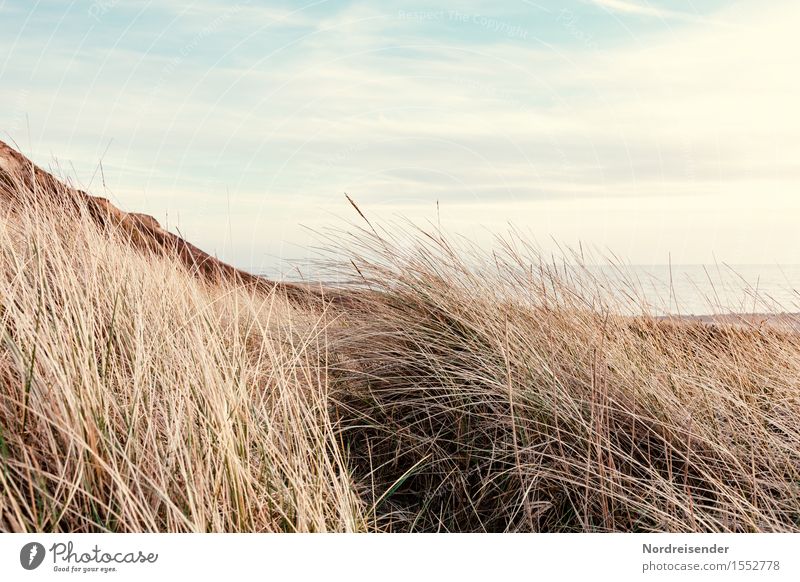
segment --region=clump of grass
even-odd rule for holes
[[[15,190],[0,226],[0,531],[799,531],[800,523],[800,339],[795,330],[722,321],[713,323],[654,317],[633,282],[618,277],[613,284],[580,265],[579,256],[555,265],[514,234],[490,252],[454,242],[436,230],[358,228],[335,236],[347,259],[337,261],[338,288],[300,302],[273,291],[202,282],[169,257],[146,256],[132,248],[121,233],[98,229],[89,216],[46,203],[33,186],[12,181],[0,187]]]
[[[35,207],[35,191],[0,222],[0,481],[0,531],[364,531],[364,502],[356,496],[332,422],[328,380],[319,359],[325,331],[323,314],[295,309],[277,290],[269,295],[241,288],[207,285],[191,277],[175,260],[142,256],[115,233],[99,232],[91,218],[60,209]]]
[[[800,337],[788,329],[653,318],[632,280],[615,289],[574,258],[571,263],[549,264],[517,235],[501,241],[493,255],[464,243],[457,248],[435,229],[378,231],[370,227],[345,237],[344,245],[351,253],[352,284],[370,289],[335,331],[330,346],[343,357],[335,370],[344,438],[360,481],[369,483],[374,517],[382,527],[397,531],[796,531],[800,524]]]

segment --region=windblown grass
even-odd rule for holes
[[[132,252],[124,241],[97,231],[89,217],[53,216],[28,206],[0,224],[0,331],[0,530],[87,531],[364,531],[364,503],[356,494],[336,435],[325,368],[320,364],[325,331],[324,315],[295,309],[277,294],[259,296],[239,288],[210,288],[188,276],[176,263]]]
[[[374,517],[387,528],[456,531],[792,531],[800,529],[800,336],[788,330],[619,315],[632,310],[648,311],[633,280],[616,290],[581,266],[548,265],[534,250],[514,236],[489,257],[479,250],[453,246],[435,233],[419,232],[412,247],[368,228],[346,240],[360,281],[373,290],[336,330],[331,343],[344,360],[335,375],[340,384],[343,432],[359,481],[369,481],[376,495],[392,490]]]
[[[790,329],[658,319],[647,314],[633,285],[613,288],[584,269],[548,263],[516,236],[489,253],[453,244],[439,233],[409,229],[393,235],[369,228],[338,234],[336,241],[348,254],[336,277],[353,279],[333,302],[291,303],[277,290],[268,294],[232,287],[213,287],[192,278],[173,260],[139,255],[114,233],[99,232],[90,219],[23,204],[0,223],[0,530],[30,531],[799,531],[800,527],[800,337]]]

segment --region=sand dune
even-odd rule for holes
[[[491,251],[458,249],[440,232],[348,228],[341,236],[340,288],[320,290],[262,280],[223,263],[161,227],[152,217],[123,212],[105,200],[67,186],[3,144],[0,148],[0,488],[0,531],[475,532],[592,532],[621,531],[800,532],[800,337],[794,317],[782,314],[683,319],[617,315],[640,312],[631,289],[612,288],[590,272],[565,273],[523,240],[504,241]],[[317,301],[334,293],[335,303]]]
[[[185,266],[189,272],[212,283],[226,282],[269,290],[275,283],[233,267],[210,255],[177,235],[165,230],[154,217],[144,214],[122,211],[105,198],[93,196],[68,184],[42,169],[4,142],[0,141],[0,194],[0,201],[6,209],[13,211],[14,206],[23,202],[13,197],[20,192],[35,192],[35,199],[26,201],[46,208],[51,207],[75,212],[86,211],[101,227],[123,232],[132,246],[143,252],[173,256]],[[280,283],[288,294],[301,298],[309,291],[298,285]],[[14,186],[20,181],[26,183],[24,188]]]

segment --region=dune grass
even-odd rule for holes
[[[582,268],[549,263],[515,235],[488,252],[455,244],[437,231],[355,229],[335,235],[348,259],[338,262],[339,300],[292,303],[280,293],[211,285],[193,278],[174,260],[135,253],[118,234],[99,231],[88,217],[19,203],[0,223],[0,531],[800,531],[800,337],[789,329],[660,319],[646,314],[633,282],[610,285]]]
[[[356,495],[335,430],[328,381],[320,359],[326,324],[322,314],[298,311],[277,294],[259,296],[242,289],[207,286],[191,278],[173,262],[132,252],[125,242],[97,231],[89,217],[53,216],[28,207],[0,225],[0,280],[2,347],[0,354],[0,529],[56,531],[359,531],[367,529],[362,500]]]

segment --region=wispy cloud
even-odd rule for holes
[[[663,19],[697,20],[699,16],[666,9],[651,4],[647,2],[641,3],[628,0],[588,0],[593,4],[612,12],[616,12],[624,14],[646,16]]]
[[[346,212],[341,192],[347,191],[373,213],[430,216],[439,200],[443,219],[464,230],[479,223],[497,227],[509,219],[571,243],[578,237],[628,253],[638,262],[663,259],[670,250],[676,261],[697,262],[712,248],[722,257],[748,262],[790,251],[796,232],[783,220],[796,210],[800,129],[794,96],[800,93],[796,67],[795,31],[800,21],[800,6],[787,0],[764,4],[749,0],[709,16],[734,26],[664,26],[651,4],[601,0],[606,9],[644,15],[633,42],[604,44],[603,27],[615,20],[577,0],[569,20],[560,12],[539,11],[529,20],[492,12],[492,2],[469,14],[454,3],[434,12],[415,13],[387,4],[332,9],[326,2],[307,11],[276,10],[260,19],[255,4],[227,13],[211,0],[202,0],[189,18],[176,11],[160,31],[148,20],[115,28],[116,5],[98,25],[84,16],[65,26],[43,55],[41,33],[26,29],[8,53],[7,68],[0,82],[0,131],[31,132],[31,151],[45,164],[53,153],[73,165],[87,182],[102,155],[106,180],[121,205],[167,218],[195,241],[247,267],[265,253],[276,254],[274,239],[304,244],[298,222],[314,227],[329,220],[330,212]],[[736,228],[759,223],[758,245],[740,248]],[[503,35],[503,22],[512,22],[527,34]],[[688,234],[691,220],[711,225],[706,231]],[[676,249],[679,240],[693,243]]]

